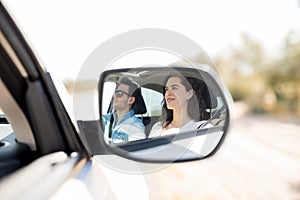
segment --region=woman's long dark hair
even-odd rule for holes
[[[185,77],[179,74],[172,74],[168,76],[167,76],[163,84],[163,93],[165,97],[166,90],[165,92],[165,86],[168,80],[173,77],[177,77],[180,78],[182,85],[185,87],[186,91],[191,91],[189,90],[193,89],[194,93],[192,97],[188,100],[188,113],[190,117],[196,121],[206,120],[210,118],[211,105],[211,101],[209,92],[208,88],[206,84],[203,80],[192,77]],[[162,109],[162,113],[161,120],[163,128],[167,127],[172,121],[173,119],[173,110],[168,109],[166,103],[165,98],[163,98],[162,105],[163,103]],[[209,112],[206,112],[208,108]]]

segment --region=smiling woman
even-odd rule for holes
[[[164,90],[164,99],[163,104],[161,121],[155,124],[150,133],[150,137],[161,135],[171,134],[172,130],[178,132],[182,132],[191,130],[195,130],[200,128],[211,127],[212,125],[205,120],[210,118],[212,109],[211,104],[211,97],[208,89],[206,85],[202,80],[191,77],[184,77],[178,73],[174,74],[168,75],[163,84],[165,85]]]

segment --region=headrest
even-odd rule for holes
[[[135,95],[135,101],[132,107],[133,111],[134,109],[134,114],[145,114],[147,111],[147,109],[143,98],[141,94],[142,93],[137,93],[139,94]]]

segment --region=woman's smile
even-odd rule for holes
[[[166,101],[169,103],[175,100],[175,98],[168,97],[167,99],[166,97]]]

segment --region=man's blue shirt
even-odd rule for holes
[[[115,121],[117,118],[117,114],[116,112],[110,113],[107,114],[102,116],[104,131],[104,135],[106,140],[110,142],[115,143],[123,142],[136,140],[145,138],[145,128],[143,122],[138,118],[134,115],[134,112],[135,111],[131,110],[115,123]],[[111,128],[111,138],[109,138],[109,129],[111,118],[113,116],[114,121]]]

